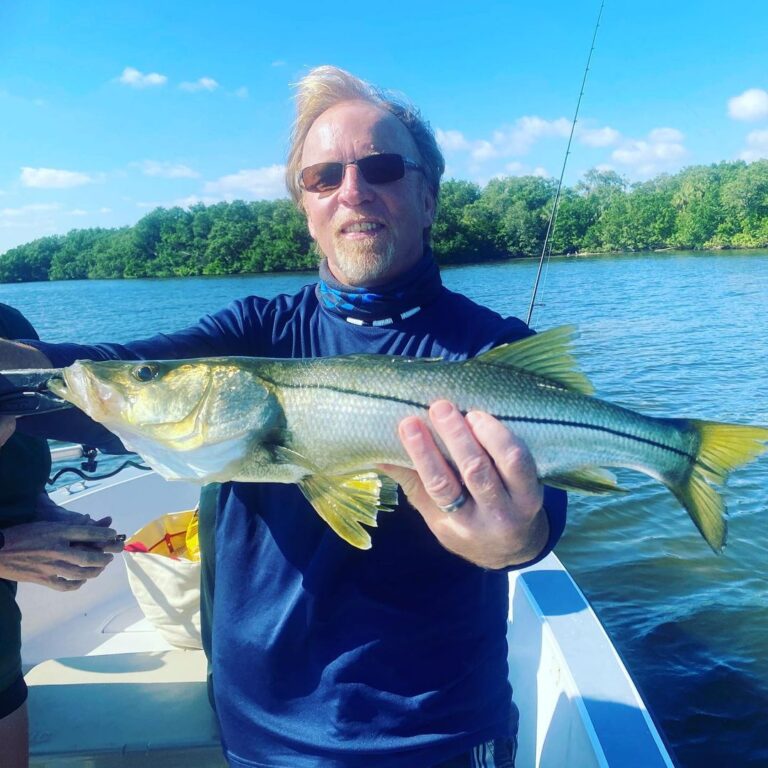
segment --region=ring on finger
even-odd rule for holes
[[[464,487],[462,487],[460,493],[453,501],[446,505],[437,505],[443,512],[450,513],[458,511],[468,500],[468,496]]]

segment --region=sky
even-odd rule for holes
[[[286,197],[282,173],[293,112],[293,85],[312,67],[330,63],[406,96],[418,106],[435,131],[447,161],[446,177],[485,183],[495,176],[532,174],[559,177],[601,0],[500,1],[408,0],[362,3],[135,0],[123,4],[88,0],[0,0],[0,252],[37,238],[78,228],[130,226],[155,207]],[[632,183],[701,163],[768,158],[768,4],[756,0],[606,0],[565,176],[565,184],[574,185],[589,168],[613,169]]]

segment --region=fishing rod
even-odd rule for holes
[[[551,236],[554,231],[556,223],[564,176],[579,112],[593,53],[603,11],[605,0],[601,0],[599,11],[595,25],[590,49],[586,64],[568,141],[554,201],[549,219],[535,281],[531,297],[526,323],[531,324],[535,303],[544,264],[548,261],[551,254]]]

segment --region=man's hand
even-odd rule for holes
[[[106,517],[94,522],[89,516],[62,509],[42,495],[38,509],[38,521],[4,528],[5,544],[0,551],[0,578],[16,581],[35,583],[61,591],[77,590],[89,579],[97,577],[113,559],[113,552],[122,551],[123,546],[111,524],[111,518]]]
[[[16,425],[16,418],[9,416],[0,416],[0,447],[5,444],[14,432]]]
[[[416,470],[390,465],[380,465],[401,486],[409,501],[422,515],[431,530],[445,548],[480,566],[495,569],[526,562],[539,554],[546,544],[549,534],[548,520],[542,507],[543,489],[537,477],[535,463],[524,443],[512,435],[504,425],[485,412],[470,412],[465,419],[453,403],[443,400],[433,404],[429,412],[431,424],[449,452],[451,459],[460,473],[459,478],[438,449],[427,425],[417,417],[405,418],[399,426],[399,435]],[[456,511],[447,512],[440,508],[459,500],[463,492],[468,498]]]

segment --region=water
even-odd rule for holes
[[[619,472],[621,484],[633,490],[627,497],[572,497],[567,532],[556,550],[592,602],[636,680],[681,766],[768,766],[768,744],[764,717],[768,710],[768,530],[764,500],[768,486],[768,459],[735,472],[729,484],[730,531],[728,548],[722,556],[714,556],[670,494],[656,483],[632,472]],[[575,322],[582,330],[577,345],[581,367],[589,374],[601,396],[649,413],[768,424],[768,335],[764,318],[768,305],[768,253],[642,255],[560,260],[550,264],[533,324],[540,328]],[[0,300],[21,308],[46,340],[120,341],[181,327],[241,296],[254,293],[265,296],[294,291],[314,278],[311,274],[296,275],[59,283],[0,286]],[[526,315],[536,266],[530,262],[447,268],[444,283],[505,314]]]

